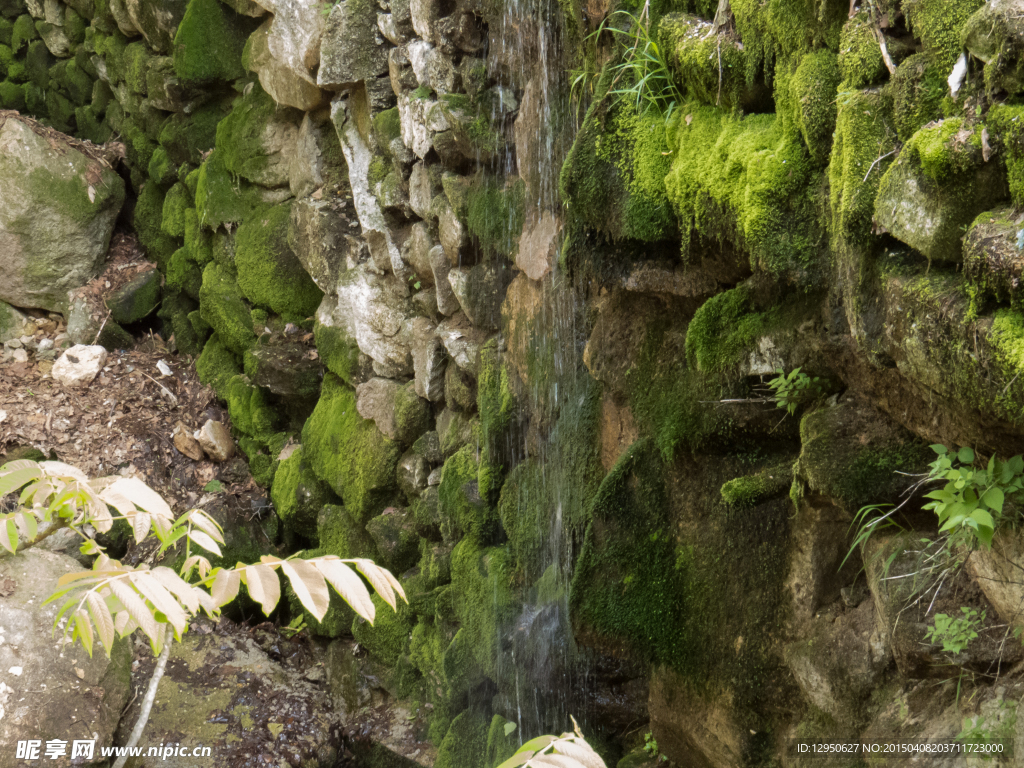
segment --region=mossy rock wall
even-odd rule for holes
[[[227,408],[238,445],[274,506],[275,540],[286,550],[374,559],[394,566],[410,600],[395,612],[377,600],[377,625],[362,623],[335,596],[323,622],[304,615],[312,635],[356,638],[379,689],[420,709],[413,730],[435,746],[437,766],[498,765],[521,738],[568,729],[564,713],[575,712],[610,764],[635,765],[647,729],[678,765],[773,765],[795,735],[890,733],[896,675],[881,651],[875,669],[852,668],[868,651],[854,643],[820,661],[806,649],[843,633],[821,628],[822,615],[860,627],[847,609],[857,578],[835,564],[862,506],[900,502],[897,472],[921,472],[928,440],[1007,457],[1024,449],[1024,319],[1018,295],[1020,206],[1024,200],[1024,121],[1017,21],[981,0],[887,0],[859,10],[823,0],[732,0],[724,18],[711,0],[598,3],[349,3],[268,17],[249,1],[178,0],[156,15],[152,3],[0,1],[0,109],[17,109],[87,141],[121,141],[131,200],[125,221],[165,278],[158,321]],[[639,17],[665,58],[655,100],[637,99],[628,47]],[[766,381],[799,368],[817,383],[790,411],[779,407]],[[968,67],[954,97],[948,77],[966,45]],[[861,675],[827,695],[812,682]],[[407,759],[379,746],[380,764]],[[303,612],[290,593],[289,618]],[[855,713],[841,728],[833,713]]]

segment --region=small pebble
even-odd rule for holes
[[[49,338],[44,338],[39,341],[37,348],[41,351],[52,350],[54,346],[54,341]]]
[[[13,353],[13,360],[17,363],[22,363],[28,361],[28,354],[26,350],[21,348],[16,348]]]

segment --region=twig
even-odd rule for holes
[[[718,91],[716,101],[716,106],[719,106],[720,101],[723,79],[723,74],[721,56],[721,35],[717,35],[718,76]]]
[[[111,768],[123,768],[127,760],[132,747],[136,746],[148,721],[153,704],[155,700],[159,683],[164,674],[172,640],[169,630],[169,624],[164,628],[164,646],[158,658],[145,696],[142,702],[138,719],[125,746],[125,750]]]
[[[111,310],[108,310],[107,314],[100,326],[94,339],[93,344],[94,346],[98,343],[100,336],[104,328],[107,321],[111,315]]]
[[[896,67],[887,49],[884,35],[877,25],[873,25],[873,30],[879,44],[883,60],[891,76],[894,75],[896,71]]]
[[[895,153],[895,149],[879,157],[872,163],[867,172],[862,182],[863,183],[867,182],[868,177],[875,166],[882,160],[891,155]]]

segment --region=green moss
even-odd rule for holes
[[[903,9],[913,33],[924,43],[925,47],[935,58],[938,65],[948,71],[952,67],[962,50],[961,33],[971,15],[984,4],[984,0],[903,0]]]
[[[217,124],[230,112],[230,101],[220,99],[204,105],[191,114],[175,113],[164,125],[159,136],[159,142],[174,163],[179,165],[186,162],[199,166],[204,154],[215,147]]]
[[[374,541],[367,532],[364,525],[352,517],[344,507],[334,504],[326,504],[322,508],[318,517],[317,528],[320,549],[327,554],[332,554],[342,558],[364,557],[376,561],[379,557]]]
[[[401,138],[401,125],[398,107],[393,108],[381,111],[374,115],[371,122],[372,128],[372,135],[379,150],[385,153],[390,157],[390,146],[393,141]]]
[[[684,14],[665,16],[657,27],[657,36],[671,66],[674,83],[686,98],[727,109],[739,106],[749,90],[746,47],[731,35],[723,38],[707,33],[709,28],[696,17]]]
[[[305,271],[288,244],[288,230],[291,206],[286,204],[258,209],[239,226],[235,243],[235,260],[238,271],[238,285],[244,295],[253,303],[267,307],[279,314],[290,313],[304,317],[312,315],[320,304],[323,294]]]
[[[172,163],[162,147],[158,146],[153,151],[147,170],[148,174],[150,180],[164,187],[169,186],[175,182],[177,178],[177,169]]]
[[[64,73],[64,90],[70,100],[78,106],[82,106],[91,102],[95,80],[77,64],[75,60],[69,60],[66,65]]]
[[[414,381],[410,381],[396,392],[394,400],[394,411],[397,437],[403,444],[410,445],[425,432],[430,428],[432,420],[430,407],[428,402],[416,394]]]
[[[217,0],[190,0],[187,9],[174,37],[174,69],[178,77],[185,83],[205,83],[217,80],[231,81],[244,75],[241,56],[246,40],[255,27],[256,21],[237,16]]]
[[[21,53],[26,48],[30,42],[37,39],[38,35],[33,18],[29,14],[25,14],[18,17],[14,22],[12,31],[10,44],[15,54]]]
[[[392,609],[381,597],[374,593],[375,619],[373,625],[357,616],[352,625],[352,633],[357,642],[369,652],[372,657],[390,667],[394,667],[398,662],[401,655],[406,652],[411,636],[415,619],[411,609],[406,603],[399,601],[397,611]]]
[[[844,83],[848,89],[860,89],[874,84],[885,78],[887,71],[869,11],[861,10],[850,18],[843,27],[838,60]]]
[[[465,536],[484,543],[489,543],[498,532],[498,517],[496,511],[480,496],[478,482],[478,463],[474,446],[466,445],[446,460],[442,468],[438,506],[442,533],[448,541],[455,541]]]
[[[818,165],[825,165],[830,154],[837,115],[837,92],[841,79],[837,56],[829,50],[820,50],[803,56],[788,83],[788,99],[794,123],[798,128],[811,156]]]
[[[185,247],[191,260],[201,267],[204,267],[213,260],[212,237],[210,233],[202,229],[199,221],[198,214],[195,208],[187,207],[182,214]]]
[[[187,249],[181,248],[173,253],[167,263],[165,276],[167,286],[172,290],[183,293],[194,299],[199,299],[203,281],[203,272],[189,257]]]
[[[880,96],[874,93],[842,91],[839,97],[837,122],[828,173],[831,217],[830,229],[832,234],[854,243],[865,242],[871,231],[875,200],[882,177],[892,161],[892,151],[895,147],[895,131]]]
[[[278,111],[278,106],[270,96],[260,87],[259,83],[254,83],[249,91],[236,102],[231,112],[218,123],[216,130],[216,146],[225,168],[231,173],[257,183],[262,181],[273,153],[264,143],[264,134],[268,124]]]
[[[614,239],[626,238],[647,241],[667,239],[675,235],[676,227],[666,193],[665,180],[671,161],[662,118],[654,115],[639,116],[632,102],[613,103],[607,92],[611,84],[610,73],[602,77],[597,97],[590,108],[560,174],[559,184],[563,199],[567,201],[572,216]]]
[[[84,41],[88,24],[87,20],[83,19],[72,7],[65,8],[65,15],[63,31],[73,46],[80,46]]]
[[[29,81],[44,91],[49,87],[49,70],[56,61],[44,44],[42,40],[36,40],[29,43],[24,62]]]
[[[13,36],[14,22],[7,18],[0,17],[0,45],[11,47]]]
[[[360,417],[355,406],[355,394],[332,374],[326,374],[318,403],[302,431],[302,444],[315,473],[326,482],[341,496],[348,511],[359,520],[366,520],[382,511],[395,494],[395,473],[402,446],[380,434],[373,422]]]
[[[233,277],[216,262],[211,262],[204,268],[202,286],[200,292],[200,310],[203,318],[216,332],[224,345],[238,355],[243,354],[256,340],[248,307]]]
[[[165,196],[162,210],[161,229],[166,235],[177,237],[183,237],[185,233],[185,211],[192,206],[192,197],[184,185],[179,182],[173,185]]]
[[[519,745],[519,739],[513,734],[506,733],[506,726],[513,721],[506,721],[504,717],[496,714],[492,719],[487,731],[487,737],[484,768],[496,768],[513,755]]]
[[[121,120],[118,129],[121,133],[125,143],[128,165],[131,171],[133,185],[139,192],[148,179],[148,167],[158,146],[155,142],[148,137],[134,115],[126,115]]]
[[[259,205],[259,194],[257,189],[245,180],[234,180],[223,165],[218,150],[214,151],[200,167],[195,198],[201,224],[214,230],[225,223],[238,223],[248,217]]]
[[[74,131],[74,104],[55,90],[49,90],[46,94],[46,111],[50,125],[57,130],[67,133]]]
[[[998,136],[1004,150],[1004,161],[1006,165],[1010,196],[1015,206],[1020,207],[1024,206],[1024,106],[997,105],[989,111],[988,122],[994,135]]]
[[[143,41],[137,41],[127,45],[124,51],[122,60],[125,71],[125,83],[135,94],[146,95],[146,74],[150,65],[151,56],[147,44]]]
[[[21,111],[25,109],[25,96],[23,88],[19,85],[8,80],[0,81],[0,106],[4,109],[9,109]]]
[[[758,0],[735,0],[731,5],[738,33],[747,51],[747,75],[752,81],[760,70],[769,74],[777,63],[808,51],[813,47],[828,47],[834,50],[839,42],[841,27],[847,16],[847,10],[834,3],[813,3],[802,0],[773,0],[765,4]]]
[[[497,547],[484,548],[471,536],[456,544],[452,554],[452,583],[449,594],[459,629],[443,656],[443,674],[449,686],[449,698],[454,699],[477,687],[487,678],[499,683],[513,674],[513,670],[506,668],[499,669],[500,644],[520,610],[511,588],[512,560],[506,548]],[[438,612],[442,601],[439,596]]]
[[[209,334],[209,328],[205,328],[205,333],[199,333],[190,321],[189,315],[196,311],[197,304],[189,297],[165,288],[157,315],[163,323],[163,337],[169,339],[173,338],[178,351],[187,355],[196,356],[201,352],[204,341]]]
[[[435,768],[460,768],[471,765],[477,765],[487,748],[489,725],[488,721],[482,714],[472,711],[465,711],[454,719],[447,733],[439,746],[435,764]]]
[[[751,302],[751,291],[745,284],[718,294],[707,300],[695,314],[688,328],[686,338],[686,352],[688,361],[691,366],[704,373],[723,373],[735,368],[760,337],[766,333],[770,324],[765,314],[755,311]]]
[[[469,233],[476,238],[485,254],[512,257],[521,234],[524,218],[525,183],[520,178],[506,184],[486,175],[467,192],[466,222]]]
[[[715,109],[691,104],[678,109],[687,119],[676,119],[671,171],[665,180],[668,196],[678,214],[685,249],[694,233],[709,241],[731,241],[749,251],[752,268],[777,276],[786,273],[801,277],[814,267],[820,248],[814,205],[815,179],[809,157],[800,140],[786,135],[783,120],[775,115],[752,115],[742,118],[726,115]]]
[[[172,254],[178,247],[176,241],[162,233],[162,215],[165,196],[159,186],[151,182],[145,185],[137,198],[133,220],[139,241],[146,250],[149,257],[159,264],[166,264]]]
[[[228,380],[226,387],[228,410],[234,427],[264,445],[268,443],[277,431],[279,417],[277,411],[270,403],[266,393],[261,387],[254,386],[245,375],[237,375]]]
[[[196,363],[196,370],[201,382],[205,385],[213,388],[222,400],[226,399],[228,390],[227,385],[229,380],[243,371],[240,358],[223,344],[215,332],[204,347]]]
[[[960,145],[967,141],[980,150],[981,141],[979,132],[966,130],[963,120],[959,118],[951,118],[920,130],[908,141],[904,149],[908,159],[916,162],[925,176],[935,182],[940,184],[949,180],[955,175],[973,170],[974,160],[970,152],[963,152]]]
[[[793,471],[790,462],[764,469],[756,474],[735,478],[722,485],[720,493],[723,501],[732,507],[742,509],[754,507],[764,502],[787,494],[792,484]]]
[[[349,336],[342,327],[322,324],[317,316],[313,326],[314,340],[320,357],[327,369],[351,387],[355,387],[357,383],[355,376],[360,369],[359,362],[360,352],[355,339]]]
[[[307,461],[303,457],[303,451],[300,446],[286,459],[280,462],[275,474],[271,492],[271,498],[278,515],[286,528],[308,540],[316,540],[318,535],[318,517],[322,508],[334,500],[334,494],[313,472]]]
[[[928,53],[911,55],[900,64],[886,89],[886,97],[892,101],[893,120],[900,141],[906,142],[924,125],[942,117],[942,102],[948,91],[945,72]]]

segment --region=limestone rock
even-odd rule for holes
[[[418,222],[411,226],[410,236],[403,247],[403,259],[415,272],[418,279],[427,286],[433,286],[435,282],[435,276],[432,268],[429,253],[435,243],[430,234],[428,225],[424,222]]]
[[[370,520],[366,525],[366,529],[373,538],[380,556],[382,565],[393,572],[400,573],[415,565],[419,555],[419,537],[416,532],[415,521],[410,510],[389,507],[380,515]]]
[[[338,152],[339,146],[336,132],[326,112],[305,115],[300,126],[289,172],[289,183],[292,194],[297,198],[301,198],[312,193],[325,184],[325,174],[332,165],[340,165],[341,158]]]
[[[411,382],[405,385],[390,379],[374,378],[356,387],[357,409],[362,418],[373,420],[382,434],[391,439],[410,444],[425,431],[429,423],[429,409],[426,402],[416,395]]]
[[[356,343],[360,351],[372,358],[379,375],[390,377],[405,376],[412,373],[410,322],[415,316],[413,306],[405,294],[405,287],[394,278],[377,275],[365,264],[347,271],[339,281],[336,298],[326,295],[317,314],[318,321],[322,326],[342,328]]]
[[[248,45],[248,58],[245,63],[247,68],[257,73],[262,87],[277,103],[306,111],[314,109],[323,101],[323,93],[305,68],[297,69],[281,58],[274,55],[273,46],[275,42],[286,49],[285,55],[295,54],[282,39],[282,35],[274,35],[275,30],[281,29],[282,25],[275,16],[259,27],[250,38]]]
[[[464,446],[473,441],[473,426],[471,418],[465,414],[446,408],[437,416],[437,432],[443,457],[447,459]]]
[[[353,201],[363,234],[376,261],[389,264],[394,275],[404,279],[407,272],[399,246],[395,241],[392,230],[385,218],[379,202],[370,187],[370,166],[373,160],[373,153],[359,130],[353,109],[345,99],[339,97],[332,101],[331,118],[337,130],[348,167],[349,181],[353,196]]]
[[[985,78],[992,88],[1004,91],[1011,95],[1018,93],[1024,88],[1024,75],[1019,64],[1022,50],[1021,40],[1024,33],[1024,8],[1020,0],[991,0],[979,8],[967,22],[962,33],[964,44],[970,54],[985,63]]]
[[[432,183],[426,164],[420,160],[414,164],[411,170],[409,181],[409,204],[413,211],[422,219],[427,220],[433,218],[431,207],[433,199],[437,192]]]
[[[310,356],[310,348],[296,341],[290,341],[277,336],[259,342],[245,353],[246,370],[255,384],[281,396],[304,398],[315,397],[319,390],[321,379],[321,364],[318,358]]]
[[[158,306],[161,296],[161,274],[156,268],[142,272],[108,297],[106,301],[107,306],[110,310],[110,317],[118,323],[127,324],[135,322],[149,315]]]
[[[20,740],[71,740],[69,725],[81,729],[82,738],[96,738],[95,753],[111,745],[121,712],[131,695],[130,670],[132,655],[128,639],[115,641],[110,660],[100,648],[90,657],[79,643],[63,646],[53,634],[54,619],[62,601],[43,605],[43,601],[53,593],[60,577],[82,570],[82,566],[69,556],[32,548],[4,560],[4,582],[14,591],[5,593],[0,605],[0,629],[5,640],[0,646],[0,667],[3,679],[0,685],[0,737],[6,745],[14,745]],[[4,765],[14,765],[13,749],[4,759]]]
[[[445,402],[448,407],[456,411],[465,412],[473,412],[477,406],[477,384],[473,377],[455,365],[446,366],[445,374],[444,389]]]
[[[461,369],[467,372],[475,378],[479,372],[479,353],[489,336],[487,331],[473,326],[464,313],[461,312],[443,321],[437,326],[436,333],[444,345],[453,362]]]
[[[95,275],[106,253],[113,227],[125,197],[124,182],[115,172],[79,151],[61,136],[42,127],[23,119],[9,115],[0,126],[0,176],[4,181],[0,191],[0,274],[4,275],[0,290],[0,299],[16,306],[60,310],[66,306],[68,291],[83,285]]]
[[[450,264],[455,267],[461,263],[462,250],[468,243],[468,237],[465,227],[453,209],[451,205],[446,202],[438,210],[438,227],[441,244]]]
[[[274,16],[268,39],[269,49],[272,56],[293,72],[296,77],[312,82],[312,74],[320,63],[322,42],[325,25],[325,19],[321,4],[304,0],[256,0]]]
[[[334,5],[324,27],[318,83],[324,88],[337,89],[345,85],[376,78],[388,71],[386,46],[377,25],[376,10],[373,5],[355,0],[344,0]]]
[[[438,402],[444,398],[445,386],[445,371],[447,364],[447,354],[442,343],[435,333],[436,325],[426,318],[419,317],[414,319],[411,325],[413,366],[415,375],[415,389],[418,396],[432,402]]]
[[[280,107],[262,87],[250,85],[230,113],[217,126],[217,151],[228,171],[256,184],[271,188],[288,186],[289,173],[302,115],[296,109]]]
[[[55,363],[51,372],[52,377],[61,384],[68,387],[80,387],[89,385],[95,378],[106,363],[107,351],[101,345],[87,346],[79,344],[72,347],[65,351]]]
[[[195,435],[201,447],[214,462],[225,462],[234,456],[235,444],[228,429],[222,422],[208,419]]]
[[[1001,619],[1015,627],[1024,626],[1024,621],[1020,609],[1024,602],[1024,590],[1019,574],[1024,566],[1024,547],[1019,532],[1005,528],[999,530],[993,540],[991,549],[978,548],[973,551],[967,561],[967,567],[974,577],[985,596],[998,613]]]

